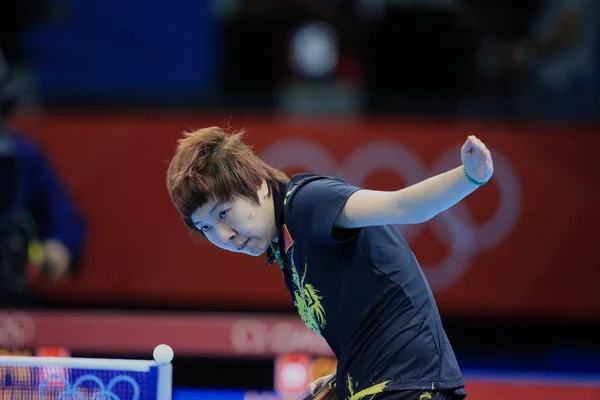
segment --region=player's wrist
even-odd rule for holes
[[[470,182],[478,186],[481,186],[487,183],[488,181],[489,180],[480,181],[476,180],[469,175],[467,171],[466,167],[463,166],[463,174],[466,179]]]

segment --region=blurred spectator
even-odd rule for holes
[[[464,68],[465,91],[461,100],[460,112],[478,116],[500,115],[506,117],[516,115],[515,94],[523,76],[519,74],[512,68],[505,68],[500,61],[501,48],[507,43],[513,43],[526,36],[538,7],[539,0],[534,0],[525,2],[518,0],[456,0],[455,14],[458,26],[467,39],[464,43],[469,46],[466,57]]]
[[[494,8],[487,5],[474,6],[475,0],[463,0],[469,10],[481,27],[482,41],[479,56],[481,75],[491,91],[491,98],[502,111],[511,115],[542,118],[578,119],[593,116],[597,105],[598,87],[596,83],[598,71],[597,55],[598,49],[598,0],[537,0],[533,3],[525,2],[527,7],[515,23],[511,18],[519,9],[502,4],[498,6],[506,12],[494,12],[494,18],[488,17]],[[525,8],[524,4],[518,4],[518,8]]]
[[[569,118],[589,117],[594,110],[594,97],[598,95],[595,85],[595,76],[598,72],[597,56],[598,24],[599,10],[597,0],[542,0],[528,35],[522,40],[510,43],[503,49],[503,61],[506,67],[524,71],[532,78],[525,80],[523,90],[524,100],[529,101],[523,106],[531,107],[535,115],[546,117],[558,116]]]
[[[15,92],[2,90],[12,87],[7,81],[9,74],[5,73],[0,80],[0,100],[2,112],[0,119],[0,292],[0,306],[22,307],[38,305],[38,296],[29,289],[26,268],[30,261],[30,256],[39,256],[41,274],[51,280],[65,279],[73,271],[82,254],[84,241],[84,224],[60,181],[42,150],[33,143],[10,130],[5,121],[15,106]],[[39,248],[35,249],[32,245],[39,241]]]

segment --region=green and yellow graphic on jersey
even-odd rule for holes
[[[346,381],[346,384],[349,395],[348,400],[360,400],[365,399],[370,400],[374,398],[376,399],[376,395],[382,393],[385,389],[390,381],[390,380],[385,381],[362,390],[355,392],[355,388],[359,385],[354,383],[350,375],[348,373]]]
[[[292,279],[295,286],[293,293],[295,305],[301,318],[306,326],[317,333],[322,334],[326,324],[326,313],[321,303],[323,299],[318,290],[311,284],[305,282],[307,267],[306,262],[304,268],[302,277],[299,276],[294,260],[293,247],[290,254]]]

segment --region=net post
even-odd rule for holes
[[[172,400],[172,363],[166,364],[157,364],[158,370],[157,395],[157,400]]]
[[[153,352],[153,358],[157,365],[158,372],[157,383],[157,400],[171,400],[172,394],[172,362],[174,354],[173,350],[168,344],[161,344],[156,346]]]

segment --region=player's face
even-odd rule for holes
[[[192,216],[192,221],[197,228],[202,231],[208,240],[215,245],[223,249],[234,252],[239,252],[254,256],[259,256],[265,252],[276,235],[276,230],[272,197],[268,195],[266,183],[259,191],[260,204],[256,204],[252,200],[244,198],[238,198],[229,203],[210,202],[196,209]]]

